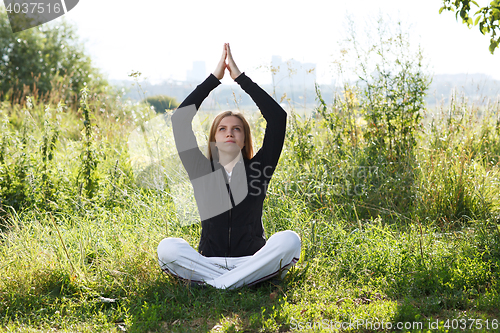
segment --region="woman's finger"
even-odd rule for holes
[[[227,51],[226,44],[228,43],[225,43],[223,48],[222,59],[225,60],[227,56]]]
[[[223,52],[220,60],[214,72],[213,71],[214,76],[220,80],[223,78],[225,69],[227,68],[226,60],[227,56],[227,53],[226,44],[224,44]]]
[[[236,79],[241,73],[234,61],[233,57],[231,52],[229,43],[227,43],[227,49],[228,63],[227,67],[230,73],[231,78]]]

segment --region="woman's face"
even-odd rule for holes
[[[215,136],[216,146],[219,150],[219,152],[223,152],[227,153],[232,154],[238,153],[244,147],[245,137],[243,123],[238,117],[234,116],[227,116],[222,119],[219,124],[216,130]]]

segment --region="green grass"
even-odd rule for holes
[[[302,238],[302,258],[281,283],[267,281],[255,286],[231,291],[192,287],[162,273],[156,259],[156,247],[164,237],[182,237],[196,248],[200,232],[200,225],[180,226],[168,192],[142,189],[136,185],[126,147],[127,136],[142,120],[154,116],[144,105],[101,103],[96,99],[89,101],[93,128],[92,140],[96,154],[98,186],[92,198],[79,189],[83,129],[81,116],[69,109],[61,113],[59,122],[39,103],[31,107],[2,104],[1,113],[7,121],[1,135],[0,183],[2,230],[0,234],[0,332],[209,332],[254,332],[327,331],[339,323],[356,323],[343,327],[343,331],[396,331],[386,323],[423,323],[400,331],[425,332],[454,332],[453,324],[465,320],[471,331],[486,331],[486,319],[491,331],[500,316],[500,251],[498,166],[500,141],[494,118],[479,116],[473,106],[462,108],[468,112],[450,119],[442,114],[422,129],[412,155],[395,161],[381,155],[375,164],[362,138],[354,145],[346,135],[340,148],[326,120],[318,116],[307,120],[290,117],[285,147],[266,199],[263,219],[267,235],[286,229],[295,230]],[[52,159],[43,167],[39,146],[43,139],[43,124],[46,120],[61,131]],[[14,196],[7,186],[21,179],[22,196]],[[261,142],[264,122],[255,120],[255,142]],[[41,196],[38,190],[43,178],[53,191]],[[364,124],[360,121],[358,130],[362,133]],[[498,110],[488,111],[494,117]]]
[[[123,328],[133,332],[162,331],[207,331],[215,327],[227,331],[286,331],[307,323],[329,323],[368,320],[383,322],[426,322],[438,319],[467,318],[497,319],[500,302],[498,291],[498,248],[490,247],[498,244],[498,232],[480,224],[459,232],[442,233],[425,227],[410,225],[401,230],[393,226],[383,226],[381,219],[363,223],[361,231],[340,221],[316,220],[315,236],[302,220],[308,217],[298,213],[292,228],[300,233],[303,241],[302,259],[279,286],[266,281],[259,286],[231,291],[194,288],[162,274],[155,259],[155,247],[167,233],[161,210],[137,206],[129,209],[71,218],[56,217],[57,230],[48,218],[39,221],[35,216],[21,216],[2,237],[2,325],[4,329],[17,331],[55,328],[59,331],[108,331]],[[194,246],[197,240],[197,226],[169,228],[168,236],[183,236]]]

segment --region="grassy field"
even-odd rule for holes
[[[497,331],[500,318],[500,231],[499,226],[500,182],[499,177],[500,132],[499,103],[477,107],[460,98],[453,98],[450,106],[420,111],[425,118],[418,120],[409,140],[402,117],[392,133],[382,122],[375,127],[361,111],[362,106],[352,104],[354,92],[345,93],[332,105],[322,105],[306,119],[290,113],[285,146],[265,202],[263,218],[267,236],[282,230],[295,230],[302,238],[301,260],[282,281],[264,282],[256,286],[229,291],[189,286],[162,273],[156,260],[156,246],[165,237],[182,237],[196,248],[201,229],[198,224],[184,226],[178,221],[170,190],[146,189],[137,184],[127,146],[128,134],[156,114],[146,106],[84,92],[81,105],[72,107],[29,99],[21,105],[4,102],[0,107],[0,212],[2,227],[0,234],[0,332],[193,332],[384,331],[424,332]],[[252,119],[254,139],[259,146],[266,122],[254,114]]]

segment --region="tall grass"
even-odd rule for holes
[[[90,98],[88,118],[94,134],[85,139],[85,116],[62,106],[50,106],[31,101],[32,106],[2,105],[2,205],[3,227],[0,250],[0,324],[3,330],[26,331],[56,329],[62,331],[206,331],[213,328],[224,331],[283,331],[296,329],[299,324],[356,320],[375,318],[386,321],[428,321],[446,318],[472,318],[495,319],[499,306],[498,285],[500,252],[499,247],[497,178],[498,168],[496,108],[483,109],[458,103],[439,109],[416,138],[414,182],[408,185],[396,174],[389,174],[381,167],[362,165],[368,153],[363,134],[366,123],[358,118],[339,131],[336,115],[349,105],[344,98],[305,119],[291,113],[285,147],[266,200],[263,219],[268,236],[278,231],[288,229],[297,231],[303,240],[301,260],[280,285],[268,282],[257,287],[230,291],[191,288],[163,274],[156,261],[156,246],[163,237],[183,237],[196,248],[200,231],[199,225],[181,226],[175,216],[175,208],[167,192],[145,189],[136,184],[125,146],[127,133],[153,115],[147,106],[120,103],[106,104]],[[92,197],[81,191],[76,180],[84,162],[85,140],[89,140],[100,157],[96,190]],[[397,191],[401,186],[411,186],[413,205],[405,212],[395,210],[394,196],[385,196],[386,191]],[[254,132],[258,143],[262,138],[262,120],[256,120]],[[464,116],[449,113],[449,109],[467,112]],[[10,203],[23,199],[16,208]],[[22,188],[22,196],[12,188]]]

